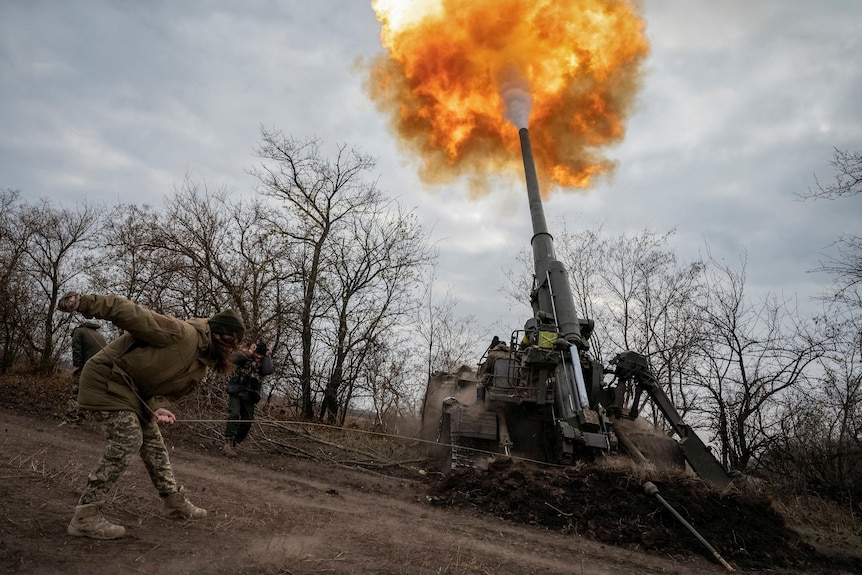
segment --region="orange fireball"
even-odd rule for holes
[[[475,177],[516,167],[521,162],[516,128],[529,126],[538,170],[545,188],[589,186],[593,177],[610,172],[614,163],[602,156],[602,149],[623,140],[626,122],[641,82],[641,69],[648,52],[644,23],[632,1],[620,0],[376,0],[371,3],[381,24],[381,41],[387,52],[370,62],[366,88],[376,105],[387,116],[400,141],[421,160],[420,176],[428,183],[442,183],[462,176]]]

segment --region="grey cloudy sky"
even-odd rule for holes
[[[331,151],[339,142],[352,144],[377,157],[380,188],[417,211],[440,245],[440,283],[454,287],[462,299],[461,313],[476,312],[483,322],[517,328],[525,310],[512,310],[496,286],[503,285],[515,253],[528,245],[530,234],[522,172],[503,179],[494,195],[471,202],[459,184],[428,191],[418,180],[415,160],[401,153],[394,137],[362,89],[363,76],[353,64],[380,52],[379,25],[367,0],[247,0],[119,1],[3,0],[0,11],[0,189],[19,189],[25,199],[51,198],[68,206],[85,199],[102,203],[135,202],[157,205],[188,174],[237,193],[252,193],[256,182],[247,174],[263,124],[299,138],[319,137]],[[751,295],[773,290],[806,301],[829,281],[809,272],[839,232],[858,232],[862,205],[854,199],[811,203],[794,201],[818,178],[830,181],[832,149],[862,149],[862,6],[858,0],[699,1],[643,0],[642,10],[651,47],[644,84],[624,142],[606,153],[619,164],[614,176],[586,193],[555,193],[545,204],[552,233],[565,220],[569,230],[602,224],[609,233],[676,230],[675,247],[682,256],[694,256],[708,244],[714,253],[733,262],[746,251]]]

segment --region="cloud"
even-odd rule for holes
[[[318,136],[332,149],[339,143],[354,144],[378,159],[379,185],[418,213],[441,242],[441,282],[453,284],[465,302],[465,311],[478,310],[491,322],[504,315],[514,328],[523,324],[523,310],[512,310],[499,290],[518,250],[528,248],[531,235],[522,171],[514,170],[489,182],[494,194],[467,207],[468,182],[458,180],[427,194],[414,161],[401,155],[383,119],[365,96],[355,61],[380,53],[379,26],[368,2],[295,3],[157,0],[145,3],[86,2],[0,2],[0,175],[0,187],[20,189],[25,198],[52,197],[71,203],[83,198],[156,203],[192,170],[212,185],[251,194],[256,184],[248,174],[261,124],[301,138]],[[747,250],[751,291],[798,293],[802,301],[815,294],[815,274],[808,274],[838,232],[857,230],[862,210],[859,202],[796,202],[794,194],[833,176],[828,163],[834,147],[857,150],[862,139],[862,39],[858,33],[862,3],[790,1],[727,2],[647,0],[642,3],[651,50],[635,114],[627,121],[625,140],[605,153],[617,166],[614,177],[586,194],[554,194],[545,205],[552,234],[563,217],[573,230],[601,223],[610,234],[650,227],[660,232],[675,228],[678,250],[695,257],[706,242],[729,261]]]

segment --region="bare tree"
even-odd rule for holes
[[[183,316],[204,317],[224,307],[233,307],[244,319],[249,337],[255,339],[277,331],[282,309],[277,306],[281,301],[279,284],[284,278],[282,262],[288,257],[290,249],[280,238],[272,236],[266,225],[265,208],[258,200],[232,202],[226,190],[210,191],[206,186],[187,177],[182,186],[166,199],[166,208],[155,230],[139,236],[149,265],[151,256],[157,256],[156,264],[146,275],[168,281],[158,282],[157,293],[165,310]]]
[[[417,311],[417,315],[414,325],[424,350],[426,382],[435,372],[453,372],[462,365],[477,365],[480,359],[474,352],[484,336],[477,327],[478,321],[473,314],[459,315],[457,310],[461,300],[450,285],[439,299],[434,291],[436,286],[436,266],[431,268],[425,282],[425,289],[422,298],[424,303]]]
[[[161,247],[164,243],[161,239],[162,215],[148,205],[118,204],[111,209],[99,234],[100,249],[88,256],[92,261],[90,282],[95,291],[118,294],[151,309],[169,311],[170,306],[166,296],[172,289],[180,267],[175,253]]]
[[[820,266],[813,271],[827,273],[833,277],[833,285],[827,299],[840,305],[844,305],[857,310],[862,309],[862,237],[851,234],[841,234],[834,243],[835,253],[828,255],[820,262]]]
[[[0,192],[0,260],[3,264],[0,268],[0,330],[2,330],[2,350],[0,350],[0,373],[5,373],[27,354],[28,349],[23,344],[27,339],[26,334],[32,331],[33,314],[29,313],[35,303],[30,280],[24,268],[25,256],[33,229],[23,223],[26,206],[20,200],[20,194],[16,191],[9,190]]]
[[[181,317],[203,317],[227,306],[235,308],[244,319],[248,318],[243,288],[244,270],[237,253],[241,246],[241,240],[236,226],[231,225],[233,207],[228,203],[229,193],[223,189],[211,191],[204,182],[198,182],[187,176],[182,185],[166,198],[164,215],[158,235],[154,238],[160,253],[169,254],[169,262],[179,268],[171,271],[170,295],[164,296],[170,312]]]
[[[708,296],[704,303],[703,312],[708,325],[707,336],[699,346],[701,368],[690,383],[698,385],[706,395],[698,403],[698,409],[706,413],[721,452],[721,459],[726,468],[747,471],[757,469],[762,455],[770,449],[780,432],[779,406],[782,399],[792,390],[807,387],[817,362],[824,353],[823,341],[815,337],[792,303],[769,294],[760,302],[751,302],[745,295],[745,260],[738,271],[711,258],[708,276]]]
[[[406,338],[391,337],[370,350],[370,360],[363,371],[359,388],[364,390],[373,407],[376,424],[382,431],[392,433],[401,433],[405,430],[400,428],[406,420],[416,420],[418,399],[420,392],[418,382],[414,376],[423,370],[418,357],[402,351],[410,345]],[[415,385],[410,385],[411,380]]]
[[[320,416],[334,422],[340,407],[343,415],[347,404],[339,405],[338,396],[343,384],[352,385],[373,358],[369,351],[375,348],[407,319],[412,317],[417,306],[416,291],[421,279],[421,271],[433,262],[434,254],[420,225],[413,214],[403,212],[398,204],[381,200],[368,206],[366,213],[350,218],[331,235],[332,240],[325,248],[325,281],[321,282],[320,296],[327,302],[329,311],[321,325],[329,343],[333,364],[324,392]],[[349,392],[344,399],[349,400]]]
[[[49,200],[43,200],[37,204],[25,208],[21,216],[22,225],[31,232],[25,254],[24,269],[33,282],[40,305],[36,306],[41,323],[41,330],[27,333],[27,342],[39,355],[38,366],[41,373],[50,373],[54,369],[57,359],[58,330],[70,321],[68,317],[58,319],[54,313],[60,294],[73,286],[87,274],[87,264],[83,250],[88,247],[88,242],[93,239],[104,209],[83,201],[75,210],[54,206]]]
[[[836,173],[834,182],[823,186],[815,175],[815,186],[808,189],[808,193],[800,196],[804,199],[811,198],[834,199],[852,196],[862,193],[862,153],[844,151],[834,148],[833,158],[829,163],[834,168]]]
[[[780,432],[763,457],[762,471],[766,477],[788,490],[814,492],[842,503],[853,505],[862,499],[862,434],[862,328],[859,311],[862,306],[862,245],[859,235],[846,233],[839,236],[814,272],[824,272],[832,276],[834,282],[831,290],[821,298],[827,303],[824,315],[812,320],[824,350],[818,360],[819,366],[807,386],[800,386],[784,399],[779,418]],[[862,156],[857,152],[845,152],[835,149],[831,164],[835,171],[835,181],[823,186],[815,175],[815,186],[800,198],[851,201],[862,191]]]
[[[824,318],[818,324],[827,349],[820,359],[821,368],[809,389],[800,389],[785,399],[780,414],[781,432],[773,446],[763,457],[762,472],[770,481],[792,492],[813,493],[852,506],[862,501],[862,355],[860,351],[860,327],[857,322],[838,322]]]
[[[826,255],[814,272],[825,272],[833,277],[834,283],[832,290],[827,296],[828,300],[857,310],[862,308],[862,237],[855,233],[841,233],[833,245],[834,253]],[[808,194],[802,195],[802,199],[847,199],[862,193],[862,153],[842,151],[836,148],[830,165],[835,169],[835,181],[825,186],[820,184],[815,175],[815,187],[808,190]]]
[[[340,227],[371,213],[381,197],[375,183],[364,180],[364,175],[374,168],[375,163],[371,157],[345,145],[339,146],[333,160],[323,157],[318,140],[299,141],[286,136],[280,131],[262,129],[262,141],[256,151],[262,163],[250,171],[259,181],[263,194],[281,202],[284,208],[271,222],[285,241],[296,246],[297,279],[302,291],[299,315],[300,342],[299,377],[302,394],[302,416],[311,419],[315,415],[312,397],[315,325],[325,312],[318,295],[318,284],[322,279],[326,247]]]

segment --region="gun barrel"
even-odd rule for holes
[[[519,134],[527,188],[528,200],[534,234],[531,241],[534,257],[535,271],[537,278],[544,277],[548,269],[548,262],[556,260],[553,244],[553,238],[549,232],[544,212],[532,150],[530,137],[527,128],[520,128]]]
[[[545,217],[532,150],[529,133],[526,128],[520,128],[519,134],[527,188],[529,206],[533,229],[532,246],[534,261],[536,288],[533,298],[534,312],[544,314],[555,319],[560,333],[563,337],[575,336],[576,340],[581,338],[580,322],[576,312],[567,273],[562,263],[557,260],[554,250],[553,238],[549,232]]]

